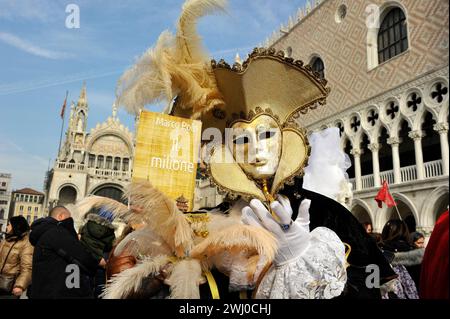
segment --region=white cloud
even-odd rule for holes
[[[32,21],[47,22],[58,17],[58,11],[61,15],[65,14],[63,6],[55,1],[47,0],[0,0],[0,4],[1,8],[0,13],[0,18],[11,20],[17,20],[19,19]]]
[[[27,92],[29,91],[71,83],[80,82],[84,80],[94,79],[99,78],[105,77],[114,76],[121,74],[126,68],[126,67],[114,70],[93,70],[93,71],[70,74],[64,77],[58,78],[54,77],[50,78],[46,78],[29,81],[19,82],[15,82],[10,84],[6,84],[0,85],[0,96],[5,95]]]
[[[64,59],[72,57],[73,55],[64,52],[60,52],[48,50],[37,46],[12,34],[4,32],[0,32],[0,41],[4,41],[3,42],[18,49],[33,55],[50,59]]]

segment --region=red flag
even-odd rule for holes
[[[388,184],[386,180],[383,183],[383,185],[375,198],[376,202],[377,201],[379,209],[380,208],[382,208],[382,202],[385,202],[389,208],[390,207],[396,206],[396,203],[389,191]]]
[[[66,92],[66,96],[63,104],[61,109],[60,116],[62,120],[64,117],[65,111],[67,100],[68,92]]]

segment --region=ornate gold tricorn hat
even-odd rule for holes
[[[305,113],[309,110],[325,103],[330,90],[326,86],[326,80],[320,78],[318,74],[302,62],[286,57],[282,51],[277,52],[273,49],[256,48],[242,65],[237,63],[231,67],[222,60],[218,63],[213,60],[211,64],[218,89],[225,104],[195,114],[201,114],[202,130],[213,128],[219,129],[222,133],[236,122],[250,122],[260,115],[269,115],[277,121],[282,131],[282,151],[277,171],[270,184],[270,195],[275,196],[285,183],[291,183],[294,177],[302,175],[310,153],[310,149],[305,130],[298,127],[294,120],[301,113]],[[208,163],[208,173],[213,183],[221,190],[227,192],[231,195],[238,195],[248,199],[255,198],[265,201],[267,198],[259,185],[242,171],[240,166],[233,159],[233,155],[225,144],[213,146]],[[183,117],[194,117],[194,112],[188,108],[175,102],[170,114]]]
[[[246,61],[241,64],[235,63],[232,67],[222,60],[218,63],[213,59],[211,64],[217,87],[222,96],[224,103],[201,113],[200,118],[203,130],[213,126],[222,131],[236,120],[248,120],[254,116],[257,108],[264,110],[269,109],[277,117],[282,125],[298,117],[298,113],[305,113],[309,110],[324,104],[330,90],[326,86],[327,81],[320,78],[318,73],[314,72],[309,65],[304,65],[302,61],[286,57],[282,51],[276,51],[275,49],[255,48]],[[196,116],[200,113],[195,113],[187,106],[174,103],[171,113],[176,116],[187,117]]]

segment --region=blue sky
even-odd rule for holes
[[[13,174],[13,189],[29,187],[42,191],[44,175],[50,160],[52,165],[57,151],[61,124],[59,114],[66,90],[70,91],[68,101],[77,100],[83,81],[87,81],[87,91],[90,110],[88,121],[89,129],[103,121],[111,114],[115,85],[122,72],[133,63],[135,59],[154,43],[161,32],[166,29],[173,29],[184,0],[73,0],[69,1],[49,0],[0,0],[0,171]],[[229,0],[228,13],[204,18],[199,22],[199,31],[212,57],[232,62],[237,51],[243,59],[254,48],[283,23],[300,7],[304,6],[305,0]],[[64,25],[68,15],[65,11],[67,4],[76,4],[80,9],[80,29],[69,29]],[[133,131],[133,117],[120,110],[118,118]],[[153,111],[159,111],[159,107],[154,107]]]

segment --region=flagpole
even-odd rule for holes
[[[64,111],[62,114],[62,122],[60,136],[58,151],[58,153],[57,157],[59,158],[61,146],[62,139],[64,126],[65,116],[65,108]],[[66,104],[67,103],[68,91],[66,91],[66,98],[65,96],[64,104]],[[64,105],[64,109],[66,106],[67,105]]]
[[[401,216],[397,207],[397,204],[394,199],[394,204],[395,204],[394,206],[398,215],[399,219],[402,221],[402,220]],[[389,183],[385,183],[387,184],[388,191],[390,194]]]

